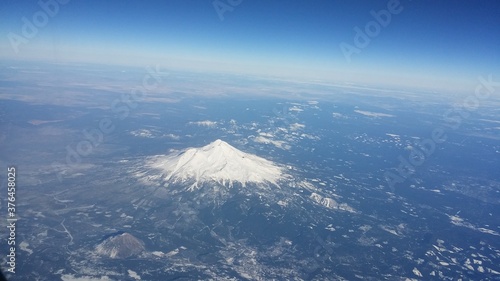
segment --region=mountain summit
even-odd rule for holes
[[[219,139],[205,146],[198,148],[189,148],[173,155],[160,156],[154,159],[150,166],[164,171],[163,175],[166,181],[184,181],[195,180],[191,189],[198,187],[199,183],[210,182],[216,182],[225,185],[233,186],[233,183],[238,182],[244,186],[248,183],[257,183],[255,184],[269,183],[277,185],[277,181],[282,177],[283,173],[282,169],[272,162],[261,157],[240,151],[226,142]]]
[[[118,233],[111,235],[103,241],[96,247],[96,251],[98,254],[112,258],[127,258],[133,256],[137,256],[145,250],[143,242],[135,237],[129,233],[124,232],[122,233]]]

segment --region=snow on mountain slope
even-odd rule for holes
[[[159,156],[155,158],[150,162],[150,166],[156,169],[163,170],[164,179],[167,181],[182,181],[193,180],[195,181],[191,189],[197,188],[200,183],[213,181],[224,185],[228,184],[231,188],[235,182],[240,182],[244,187],[248,183],[264,184],[262,183],[277,185],[277,182],[284,176],[283,169],[279,167],[274,163],[261,157],[243,152],[235,148],[222,140],[219,139],[201,148],[190,148],[173,155]]]

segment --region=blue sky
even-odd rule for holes
[[[41,26],[32,38],[28,38],[17,46],[17,54],[12,46],[12,34],[23,36],[23,16],[33,23],[33,16],[43,10],[37,1],[24,1],[4,0],[0,5],[0,58],[26,60],[70,61],[112,64],[148,65],[158,63],[170,67],[296,77],[337,82],[348,82],[394,84],[411,87],[416,85],[448,89],[471,87],[479,75],[499,75],[500,69],[500,1],[434,1],[430,0],[349,1],[304,0],[286,1],[245,0],[224,13],[222,21],[211,0],[129,1],[94,1],[72,0],[65,4],[59,3],[59,11],[48,18],[47,24]],[[389,10],[387,5],[393,5],[400,12],[391,15],[390,21],[371,36],[368,43],[347,59],[340,46],[343,42],[355,47],[355,26],[363,30],[374,18],[370,11]],[[238,0],[217,0],[227,5]],[[57,0],[42,0],[49,3]]]

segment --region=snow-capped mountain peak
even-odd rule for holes
[[[273,162],[252,154],[246,153],[237,149],[224,141],[217,139],[217,140],[205,146],[198,148],[189,148],[178,153],[170,155],[156,157],[151,163],[154,168],[163,170],[164,179],[168,181],[183,181],[194,180],[192,187],[198,187],[200,183],[212,181],[231,186],[236,182],[240,183],[244,186],[248,183],[257,183],[255,184],[269,183],[277,185],[278,180],[284,175],[282,169]]]

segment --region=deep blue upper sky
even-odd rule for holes
[[[22,36],[23,16],[33,23],[33,15],[42,10],[37,1],[24,1],[4,0],[0,5],[0,57],[9,59],[92,62],[111,64],[130,64],[137,65],[157,63],[167,66],[210,70],[294,76],[340,82],[352,81],[357,82],[445,87],[464,87],[474,83],[479,75],[499,75],[500,69],[500,1],[442,1],[422,0],[380,1],[274,0],[244,0],[231,11],[224,12],[222,21],[213,4],[213,0],[109,1],[93,1],[73,0],[59,7],[59,11],[30,38],[17,45],[17,54],[12,44],[12,34]],[[390,2],[399,3],[399,14],[392,14],[390,22],[371,38],[369,44],[360,48],[347,59],[340,46],[342,42],[354,46],[355,26],[363,29],[374,18],[369,12],[386,9]],[[239,0],[220,0],[222,4]]]

